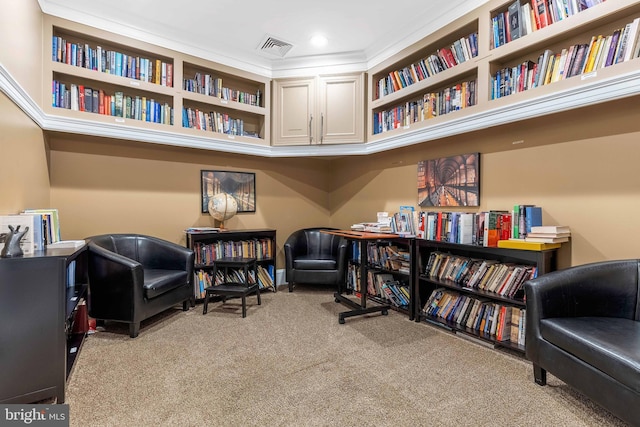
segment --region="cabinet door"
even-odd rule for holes
[[[65,308],[63,303],[64,283],[64,264],[58,257],[17,257],[0,260],[0,365],[3,369],[3,377],[0,383],[0,403],[28,403],[55,396],[60,404],[64,399],[64,391],[66,378],[65,355]]]
[[[314,108],[316,103],[315,90],[315,78],[303,79],[274,81],[273,100],[273,145],[308,145],[317,143],[313,130],[316,120]]]
[[[364,75],[360,73],[355,75],[335,76],[321,76],[319,80],[319,112],[320,116],[317,122],[319,144],[354,143],[363,142],[364,132],[364,104],[363,85]]]

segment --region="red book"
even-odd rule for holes
[[[549,9],[547,0],[535,0],[534,11],[534,15],[538,29],[545,27],[551,23],[549,20]]]
[[[85,111],[85,89],[84,85],[80,85],[78,86],[79,104],[79,111]]]

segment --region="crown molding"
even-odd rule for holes
[[[105,123],[45,114],[40,107],[0,62],[0,89],[39,126],[45,131],[78,134],[167,145],[266,157],[328,157],[372,154],[427,142],[447,137],[574,109],[590,105],[617,100],[621,98],[640,95],[640,69],[609,78],[589,82],[589,75],[581,76],[585,84],[554,92],[456,118],[454,112],[448,120],[370,142],[354,144],[292,146],[265,146],[234,141],[231,145],[226,137],[196,136],[162,130],[151,130],[110,123]]]

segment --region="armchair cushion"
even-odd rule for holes
[[[542,320],[540,329],[543,338],[556,346],[565,350],[635,391],[640,392],[640,346],[640,323],[629,319],[597,317],[578,317],[576,318],[559,318]]]
[[[145,296],[150,299],[177,288],[187,282],[186,271],[181,271],[158,269],[143,269]]]
[[[293,264],[294,269],[303,270],[335,270],[337,265],[336,259],[330,255],[324,254],[319,255],[300,255],[294,259]]]

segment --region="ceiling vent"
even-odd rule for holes
[[[270,36],[266,36],[264,40],[259,44],[258,50],[267,54],[281,58],[284,57],[293,46],[292,44],[282,41]]]

